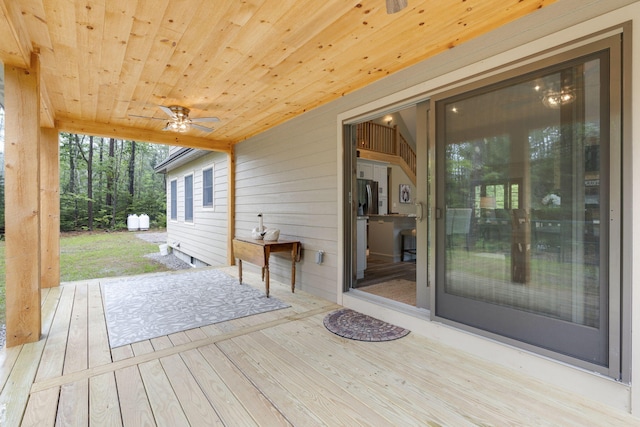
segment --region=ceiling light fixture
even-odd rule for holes
[[[163,120],[166,124],[163,131],[186,132],[192,128],[206,132],[212,132],[214,128],[203,126],[198,123],[207,122],[219,122],[220,120],[216,117],[202,117],[190,118],[189,115],[190,110],[186,107],[175,105],[158,107],[169,116],[169,119],[159,118],[147,116],[129,115],[132,117],[137,117],[155,120]]]
[[[186,132],[191,126],[191,121],[187,118],[181,118],[179,117],[175,120],[171,120],[167,122],[166,129],[169,130],[177,132]]]
[[[386,0],[386,4],[387,12],[388,14],[392,14],[398,12],[407,7],[408,3],[408,0]]]
[[[564,88],[558,92],[551,90],[546,91],[542,99],[543,104],[548,108],[555,109],[559,109],[563,105],[572,103],[575,99],[575,93],[572,89],[568,88]]]

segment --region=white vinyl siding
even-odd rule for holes
[[[305,260],[297,264],[296,284],[299,288],[330,300],[336,300],[336,283],[338,222],[336,216],[338,208],[336,190],[338,185],[335,146],[335,127],[318,126],[315,120],[308,121],[298,118],[237,145],[236,152],[236,235],[248,237],[252,228],[258,225],[258,213],[263,213],[264,227],[280,229],[280,239],[301,241]],[[291,279],[291,262],[284,257],[273,256],[270,262],[270,277],[288,284]],[[324,262],[320,265],[308,260],[315,259],[313,254],[320,249],[325,252]],[[291,135],[304,135],[304,144],[297,138],[292,138]],[[329,117],[321,117],[328,121]]]
[[[172,246],[179,244],[179,250],[210,265],[216,266],[227,265],[227,238],[228,234],[227,209],[228,182],[227,175],[227,155],[223,153],[207,153],[185,165],[168,172],[168,179],[178,179],[178,200],[182,198],[184,193],[182,176],[193,174],[194,223],[185,223],[181,206],[178,213],[179,221],[167,223],[168,241]],[[208,168],[213,168],[213,204],[216,209],[204,208],[202,192],[203,186],[202,173],[192,171],[201,171]]]

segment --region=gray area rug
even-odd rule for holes
[[[113,348],[152,338],[224,321],[288,307],[289,305],[273,297],[267,298],[264,292],[245,284],[239,284],[238,279],[218,270],[208,269],[175,274],[156,275],[147,277],[130,278],[102,284],[104,306],[110,345]]]

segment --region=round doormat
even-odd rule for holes
[[[406,336],[410,331],[401,327],[395,326],[361,313],[348,309],[343,309],[330,313],[324,318],[323,322],[326,328],[333,333],[342,337],[360,341],[377,342],[394,340]]]

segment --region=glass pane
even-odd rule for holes
[[[601,129],[601,115],[604,110],[601,101],[601,59],[595,58],[513,80],[474,94],[451,99],[445,103],[445,139],[444,172],[445,226],[444,289],[446,293],[592,327],[599,327],[602,301],[600,292],[601,270],[600,212],[603,203],[600,182],[606,180],[601,159],[601,144],[609,129]]]
[[[185,221],[189,221],[189,222],[193,220],[193,175],[185,176]]]
[[[171,184],[171,219],[176,221],[177,217],[177,181],[172,179]]]
[[[213,207],[213,169],[210,168],[203,171],[203,207]]]

